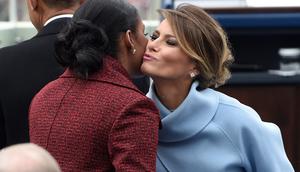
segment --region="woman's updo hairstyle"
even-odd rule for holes
[[[71,21],[58,36],[58,39],[55,45],[56,55],[57,53],[56,60],[64,67],[68,67],[80,78],[86,78],[102,68],[103,60],[107,55],[116,58],[118,51],[118,43],[121,33],[131,30],[135,34],[138,20],[138,14],[136,8],[123,0],[87,0],[75,13]]]

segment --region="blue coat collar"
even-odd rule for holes
[[[162,128],[159,133],[159,142],[176,142],[185,140],[193,136],[201,131],[212,119],[216,113],[217,108],[219,103],[219,98],[216,96],[214,91],[210,89],[205,89],[201,91],[197,91],[196,88],[199,84],[198,82],[194,82],[192,85],[189,93],[185,100],[172,112],[165,107],[159,100],[155,93],[154,85],[152,85],[147,96],[151,98],[159,109],[162,120]]]

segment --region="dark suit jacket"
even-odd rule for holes
[[[58,79],[48,84],[36,95],[32,101],[29,114],[30,137],[30,141],[39,145],[47,149],[56,159],[64,172],[73,171],[118,171],[137,172],[141,171],[154,172],[156,163],[156,151],[158,139],[159,115],[154,103],[141,92],[137,88],[131,81],[126,71],[117,60],[107,57],[104,61],[103,70],[91,76],[86,80],[77,79],[69,69]]]
[[[33,97],[44,85],[58,77],[64,71],[57,62],[54,57],[54,42],[56,38],[56,35],[67,22],[70,19],[66,18],[62,18],[53,21],[47,25],[35,36],[31,39],[18,44],[0,49],[0,148],[6,146],[17,143],[25,142],[29,142],[28,123],[28,111],[29,105]]]

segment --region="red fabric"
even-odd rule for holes
[[[34,98],[31,104],[29,117],[30,125],[30,141],[47,149],[56,159],[64,172],[71,171],[132,171],[136,172],[141,171],[155,171],[156,153],[158,138],[159,117],[158,112],[151,100],[144,96],[131,82],[124,68],[114,59],[108,58],[104,63],[104,67],[102,71],[92,76],[87,80],[76,79],[69,69],[58,79],[45,86]]]

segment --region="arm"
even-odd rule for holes
[[[287,172],[294,172],[293,168],[287,157],[285,152],[280,130],[275,124],[259,121],[256,122],[258,123],[254,123],[249,131],[244,133],[246,137],[244,137],[244,144],[246,148],[245,152],[247,161],[250,166],[254,171]]]
[[[116,171],[128,171],[137,172],[141,171],[146,172],[155,172],[156,160],[156,155],[158,139],[159,115],[157,110],[152,102],[146,98],[142,100],[138,101],[125,108],[125,109],[121,115],[115,122],[111,130],[109,140],[109,147],[110,157]]]

